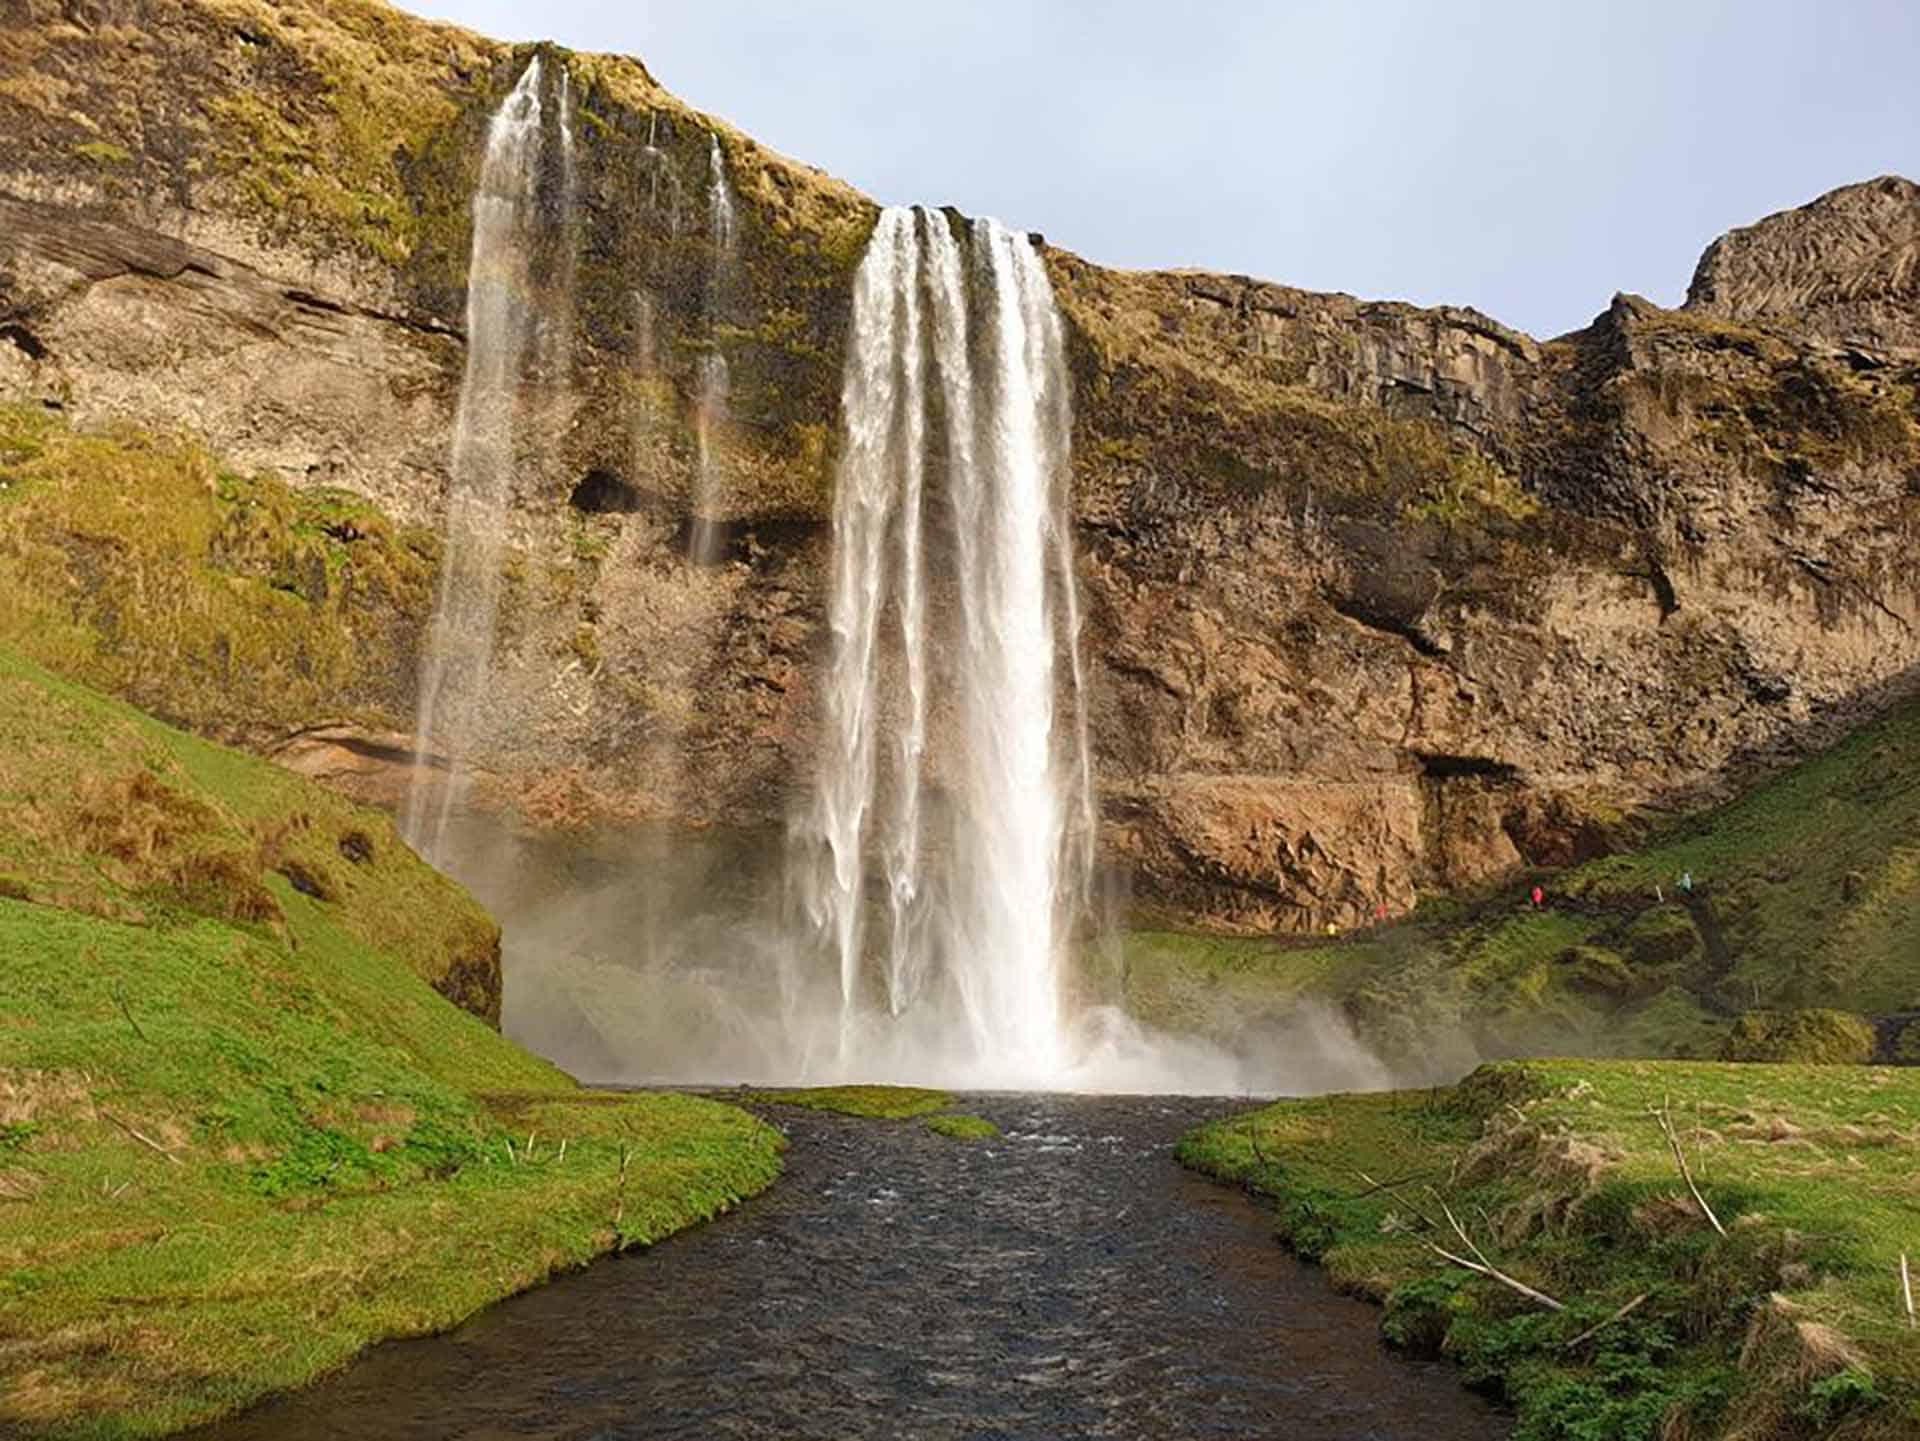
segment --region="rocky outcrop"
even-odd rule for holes
[[[1872,367],[1892,354],[1920,358],[1920,185],[1899,176],[1885,176],[1873,181],[1838,189],[1802,207],[1735,230],[1715,241],[1701,258],[1688,292],[1687,309],[1745,323],[1773,321],[1846,350],[1856,362]]]
[[[1366,302],[1227,276],[1109,272],[1053,247],[1044,253],[1068,325],[1075,390],[1074,491],[1107,853],[1132,867],[1137,900],[1181,918],[1260,931],[1360,924],[1416,895],[1595,853],[1646,812],[1698,804],[1831,736],[1910,687],[1920,595],[1906,558],[1920,492],[1913,245],[1920,209],[1909,181],[1857,185],[1716,242],[1679,312],[1621,296],[1584,332],[1540,343],[1471,310]],[[125,0],[111,8],[16,0],[0,29],[0,121],[19,142],[0,163],[0,397],[78,424],[191,430],[231,467],[264,471],[300,494],[353,491],[430,564],[460,367],[467,210],[485,118],[530,54],[359,0],[261,7],[248,0]],[[782,818],[808,771],[824,632],[825,525],[850,278],[875,210],[862,196],[684,106],[629,59],[565,54],[578,105],[579,175],[571,367],[529,388],[492,725],[478,756],[498,799],[548,821],[604,815],[755,824]],[[203,686],[154,707],[379,794],[411,724],[411,644],[352,623],[340,640],[359,657],[323,714],[258,700],[253,724],[230,697],[299,695],[258,655],[216,706]],[[713,564],[689,565],[699,363],[718,348],[734,376]],[[737,196],[734,277],[716,288],[700,198],[715,133]],[[31,584],[44,596],[56,553],[74,589],[110,593],[116,578],[49,533]],[[413,584],[393,625],[417,625]]]

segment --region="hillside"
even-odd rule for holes
[[[573,181],[548,221],[564,254],[536,296],[550,359],[526,378],[493,723],[475,742],[491,803],[536,825],[579,814],[751,827],[781,823],[816,748],[830,488],[852,273],[877,209],[863,196],[660,89],[639,60],[502,44],[364,0],[151,0],[98,23],[93,7],[13,7],[0,16],[0,121],[14,141],[0,165],[0,401],[50,415],[82,439],[130,426],[137,450],[190,445],[301,529],[352,495],[352,525],[222,562],[269,585],[194,612],[187,639],[219,670],[128,669],[132,655],[167,646],[91,534],[36,511],[32,553],[0,559],[15,616],[77,591],[53,664],[183,722],[267,752],[297,741],[302,765],[390,796],[413,720],[414,639],[439,556],[429,541],[370,554],[437,526],[466,345],[461,304],[485,121],[537,53],[575,111]],[[1710,249],[1685,308],[1595,295],[1592,326],[1543,342],[1468,309],[1364,300],[1227,275],[1111,272],[1053,246],[1042,251],[1067,328],[1075,411],[1073,492],[1104,851],[1162,914],[1219,931],[1315,933],[1609,848],[1623,820],[1698,809],[1830,741],[1912,691],[1920,610],[1907,542],[1920,500],[1920,337],[1909,257],[1920,189],[1889,175],[1749,226]],[[143,578],[202,565],[204,534],[161,528],[137,546]],[[736,205],[726,271],[718,272],[707,197],[716,144]],[[305,662],[278,637],[298,597],[325,633]],[[702,420],[700,374],[718,357],[732,378],[727,416]],[[699,524],[723,539],[714,564],[689,565],[684,538]],[[357,545],[353,596],[320,593]],[[702,454],[720,478],[695,515]],[[663,748],[701,757],[698,767],[653,765]]]
[[[70,1437],[148,1436],[212,1417],[335,1368],[372,1341],[447,1327],[492,1301],[612,1248],[641,1244],[717,1212],[768,1183],[778,1168],[776,1135],[737,1110],[688,1097],[595,1094],[500,1037],[484,1019],[498,1008],[497,930],[465,894],[412,857],[385,818],[261,761],[194,739],[0,651],[0,1216],[0,1433]]]
[[[1128,937],[1123,981],[1130,1010],[1175,1028],[1252,1040],[1301,999],[1337,1011],[1404,1076],[1446,1080],[1480,1058],[1541,1054],[1778,1059],[1761,1040],[1783,1015],[1811,1010],[1855,1013],[1852,1022],[1824,1023],[1838,1050],[1803,1059],[1913,1061],[1920,1057],[1920,973],[1913,961],[1920,944],[1920,706],[1908,702],[1814,758],[1759,784],[1736,802],[1657,829],[1613,855],[1568,868],[1542,871],[1480,897],[1429,901],[1406,920],[1308,943],[1143,930]],[[1544,893],[1538,909],[1529,896],[1536,882]]]

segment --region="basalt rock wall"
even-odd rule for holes
[[[1909,556],[1920,511],[1920,312],[1915,295],[1916,187],[1890,177],[1851,187],[1714,243],[1680,311],[1621,295],[1583,332],[1543,343],[1466,308],[1421,309],[1202,273],[1114,273],[1051,246],[1044,252],[1069,329],[1075,400],[1074,494],[1106,856],[1130,871],[1135,902],[1183,919],[1242,929],[1308,929],[1404,910],[1420,888],[1458,888],[1602,850],[1645,814],[1699,804],[1833,736],[1909,688],[1920,604]],[[82,429],[193,436],[234,473],[262,472],[301,495],[349,494],[387,519],[396,552],[431,571],[460,375],[468,209],[487,118],[533,54],[360,0],[0,0],[0,400]],[[851,278],[876,210],[863,196],[667,95],[636,60],[553,52],[570,86],[578,154],[570,307],[551,316],[566,360],[528,377],[484,795],[550,825],[614,816],[776,823],[808,778],[824,632],[826,529]],[[142,702],[378,796],[401,782],[427,585],[382,590],[382,623],[344,625],[338,684],[314,714],[291,714],[270,654],[228,684]],[[140,647],[137,598],[91,538],[37,514],[33,536],[0,537],[0,588],[63,563],[76,624],[113,627],[97,654]],[[732,374],[729,417],[718,433],[717,559],[689,564],[700,366],[716,350]],[[714,134],[737,200],[732,259],[717,279],[705,192]],[[332,526],[335,569],[368,554],[370,526]]]

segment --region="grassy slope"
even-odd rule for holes
[[[1797,768],[1763,782],[1740,800],[1658,834],[1643,848],[1543,878],[1549,909],[1533,914],[1520,887],[1475,906],[1426,905],[1407,922],[1320,945],[1142,931],[1128,938],[1126,984],[1130,1008],[1175,1028],[1220,1029],[1309,998],[1344,1011],[1367,1040],[1413,1075],[1457,1074],[1461,1058],[1547,1052],[1706,1057],[1718,1054],[1739,1011],[1827,1007],[1880,1016],[1920,1006],[1920,753],[1920,706],[1906,705]],[[1699,882],[1690,905],[1681,905],[1674,882],[1686,870]]]
[[[1281,1234],[1301,1253],[1324,1262],[1339,1285],[1385,1302],[1384,1330],[1401,1345],[1453,1355],[1476,1381],[1504,1389],[1521,1414],[1517,1441],[1640,1441],[1656,1437],[1873,1438],[1920,1435],[1920,1338],[1906,1327],[1899,1304],[1898,1255],[1919,1245],[1920,1073],[1883,1068],[1556,1061],[1487,1066],[1453,1090],[1294,1100],[1201,1129],[1181,1143],[1183,1161],[1276,1198]],[[1569,1304],[1558,1316],[1434,1256],[1426,1240],[1461,1254],[1441,1207],[1449,1206],[1497,1267]],[[1670,1099],[1678,1130],[1727,1237],[1716,1236],[1692,1204],[1651,1109]],[[1567,1343],[1644,1292],[1647,1301],[1571,1350]]]
[[[0,407],[0,645],[204,734],[243,739],[278,738],[323,718],[392,727],[396,697],[411,679],[412,644],[430,607],[438,541],[422,533],[399,533],[367,502],[342,491],[290,490],[271,478],[246,478],[220,469],[202,446],[126,428],[80,433],[38,407]]]
[[[643,1243],[723,1209],[776,1174],[778,1137],[738,1110],[695,1098],[588,1093],[433,992],[447,956],[493,933],[473,902],[411,857],[384,821],[264,764],[190,738],[15,659],[0,655],[0,1181],[0,1432],[74,1436],[149,1435],[217,1414],[335,1367],[373,1340],[447,1326],[493,1300],[615,1246]],[[284,873],[299,862],[329,900],[297,890]]]

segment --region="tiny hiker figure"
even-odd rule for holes
[[[1693,879],[1689,870],[1683,872],[1679,880],[1679,889],[1686,894],[1691,894],[1693,887]]]
[[[1377,902],[1376,911],[1376,922],[1383,924],[1388,920],[1389,916],[1388,906],[1384,900]]]
[[[1544,891],[1539,885],[1535,885],[1532,889],[1531,894],[1531,902],[1534,907],[1538,908],[1542,906],[1544,901]]]

